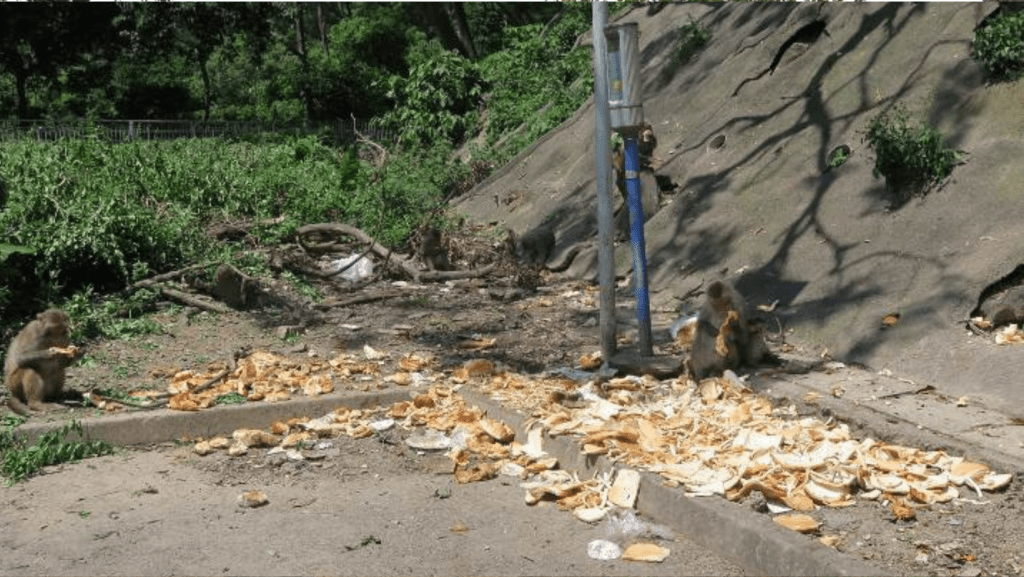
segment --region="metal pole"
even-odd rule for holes
[[[594,134],[597,176],[597,205],[601,344],[602,356],[606,363],[616,351],[615,279],[614,272],[614,248],[612,242],[612,224],[613,214],[611,202],[610,119],[607,82],[607,40],[605,36],[605,28],[607,24],[607,6],[605,2],[592,2],[592,33],[595,73],[595,130]]]
[[[626,138],[624,144],[625,150],[624,167],[630,222],[633,267],[634,271],[634,291],[636,298],[636,312],[638,323],[638,353],[642,356],[653,356],[653,350],[646,264],[644,226],[645,217],[641,197],[641,184],[639,178],[639,158],[637,142],[634,135]]]

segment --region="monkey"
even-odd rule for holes
[[[214,281],[210,283],[201,278],[189,278],[188,281],[191,286],[216,298],[234,309],[242,310],[265,305],[261,283],[256,279],[243,273],[236,268],[226,264],[220,264],[215,272]]]
[[[645,168],[648,167],[653,159],[653,154],[657,144],[657,139],[651,124],[645,123],[642,127],[638,144],[638,149],[641,166]]]
[[[61,400],[64,394],[65,378],[65,369],[80,357],[80,351],[71,344],[69,336],[69,317],[63,310],[49,309],[41,313],[16,335],[8,348],[4,366],[5,381],[9,394],[7,402],[9,408],[22,416],[30,416],[35,412],[44,412],[61,406],[47,401]]]
[[[553,254],[556,241],[555,232],[548,227],[541,226],[530,231],[519,238],[511,228],[507,230],[508,234],[504,243],[507,251],[521,263],[538,269],[542,269],[552,272],[563,272],[568,269],[577,255],[588,245],[584,242],[575,244],[567,251],[560,263],[548,266],[548,261]]]
[[[540,226],[520,236],[515,233],[511,228],[507,229],[507,237],[504,244],[507,251],[520,263],[538,268],[543,268],[553,252],[556,241],[554,231],[548,227]]]
[[[695,378],[701,379],[720,374],[727,370],[737,370],[742,366],[753,367],[763,363],[776,365],[779,361],[768,349],[759,326],[751,322],[746,314],[744,300],[732,285],[725,281],[716,280],[708,286],[705,301],[698,313],[697,327],[694,335],[688,367]]]
[[[647,183],[641,186],[641,204],[643,209],[645,222],[658,212],[660,205],[660,190],[653,175],[651,164],[657,143],[657,138],[650,123],[645,123],[640,126],[637,145],[638,155],[638,177]],[[615,171],[615,185],[624,201],[615,216],[614,228],[616,232],[616,240],[630,240],[630,216],[628,208],[628,196],[626,184],[624,145],[616,148],[613,152],[613,167]]]
[[[445,271],[453,270],[452,269],[447,250],[442,241],[442,234],[440,230],[432,226],[427,226],[424,231],[419,249],[419,255],[427,266],[428,270]]]
[[[639,130],[639,138],[637,142],[639,170],[642,170],[650,167],[654,152],[657,145],[657,138],[654,132],[653,127],[650,123],[643,123]],[[625,195],[624,176],[625,147],[624,144],[613,149],[613,167],[617,173],[617,183],[623,195]]]

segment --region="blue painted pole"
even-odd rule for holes
[[[634,288],[636,299],[636,311],[638,323],[638,351],[641,356],[653,356],[652,333],[646,265],[644,226],[644,215],[641,198],[641,184],[639,178],[639,156],[635,134],[624,139],[625,152],[624,157],[625,180],[630,218],[630,226],[634,280]]]

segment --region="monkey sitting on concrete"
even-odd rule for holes
[[[65,369],[81,356],[80,351],[71,344],[69,337],[69,316],[59,309],[50,309],[41,313],[14,337],[7,351],[4,367],[5,382],[9,393],[7,404],[11,410],[24,416],[31,416],[33,412],[40,412],[61,407],[48,401],[62,400],[64,393]]]
[[[763,364],[777,364],[778,360],[768,349],[759,328],[751,323],[746,314],[744,300],[735,288],[725,281],[714,281],[708,287],[705,301],[699,312],[688,367],[692,375],[698,380],[722,374],[726,370],[738,370],[741,366],[754,367]]]

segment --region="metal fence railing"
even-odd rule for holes
[[[342,146],[355,142],[359,134],[380,143],[395,142],[397,134],[372,125],[372,121],[360,119],[338,120],[328,122],[280,122],[244,121],[141,120],[52,121],[48,120],[32,120],[0,121],[0,140],[31,139],[55,141],[64,138],[95,138],[116,143],[140,140],[167,140],[185,138],[223,137],[254,137],[285,134],[300,135],[316,134],[333,138],[335,145]]]

